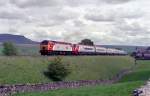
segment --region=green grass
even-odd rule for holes
[[[2,57],[1,55],[0,60],[0,84],[8,84],[21,83],[25,83],[42,82],[49,82],[50,80],[46,78],[43,74],[43,72],[47,66],[48,64],[48,62],[46,58],[30,57]]]
[[[146,60],[144,61],[140,60],[136,62],[138,63],[133,72],[129,74],[124,76],[120,81],[121,82],[136,81],[144,81],[149,79],[150,77],[150,61]]]
[[[149,76],[150,68],[150,61],[138,61],[138,64],[134,70],[134,72],[125,76],[116,84],[102,86],[102,85],[94,87],[84,87],[77,89],[65,89],[52,91],[42,92],[24,93],[13,95],[16,96],[131,96],[132,91],[138,87],[140,87],[145,81],[145,80],[149,79],[150,75]],[[65,57],[61,57],[63,58],[63,62],[66,63],[70,64],[73,72],[65,79],[68,80],[83,80],[88,79],[86,80],[93,79],[109,79],[120,71],[124,69],[130,68],[134,65],[134,61],[131,57],[125,56],[77,56],[79,57],[71,56],[67,56]],[[29,56],[13,57],[7,57],[1,56],[0,59],[0,83],[2,84],[6,83],[10,84],[23,83],[34,83],[47,82],[51,82],[51,80],[50,80],[43,75],[43,72],[46,71],[47,67],[49,63],[54,58],[52,57],[33,57]]]
[[[138,88],[146,82],[144,81],[147,81],[150,77],[150,61],[138,61],[138,65],[135,68],[133,72],[133,73],[128,74],[123,77],[119,82],[115,84],[102,86],[102,85],[94,87],[85,87],[77,89],[67,89],[51,91],[43,92],[38,92],[17,94],[13,96],[130,96],[132,95],[132,91],[137,88]]]
[[[39,92],[27,93],[17,94],[13,96],[131,96],[133,90],[143,84],[143,82],[138,81],[136,82],[124,83],[120,83],[107,86],[103,86],[89,87],[85,87],[77,89],[66,89],[53,91],[43,92]]]
[[[120,57],[118,56],[81,56],[78,57],[74,56],[67,56],[65,57],[61,57],[63,58],[63,62],[66,63],[70,64],[72,69],[72,73],[65,79],[68,80],[83,80],[102,79],[109,79],[118,73],[119,71],[130,67],[133,66],[133,61],[131,57],[125,56]],[[43,72],[47,70],[47,67],[49,63],[53,57],[48,57],[50,58],[44,57],[35,57],[25,56],[9,57],[5,57],[1,56],[0,59],[0,84],[7,84],[26,83],[36,83],[47,82],[51,82],[51,80],[50,80],[43,75]]]
[[[121,56],[123,57],[117,56],[79,56],[77,57],[66,57],[62,60],[64,60],[64,62],[71,64],[73,70],[72,74],[71,74],[65,79],[68,80],[83,80],[100,79],[110,79],[115,75],[121,71],[121,70],[130,68],[131,67],[134,65],[133,59],[127,56]]]

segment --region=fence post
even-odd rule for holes
[[[134,58],[134,63],[135,67],[137,64],[137,60],[138,59]]]

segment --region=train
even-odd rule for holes
[[[150,60],[150,47],[146,47],[148,48],[136,48],[136,50],[131,54],[135,59],[140,60]]]
[[[110,48],[106,48],[98,45],[90,45],[74,44],[65,42],[55,41],[47,40],[43,40],[40,44],[40,54],[43,55],[127,55],[127,52],[126,52],[122,50]]]

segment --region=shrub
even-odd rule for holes
[[[49,65],[48,68],[47,76],[51,78],[52,80],[57,81],[61,81],[62,80],[71,73],[71,68],[70,70],[69,64],[66,64],[62,63],[62,58],[58,57],[57,57],[53,59]]]
[[[3,50],[2,51],[4,55],[8,56],[17,55],[18,51],[17,53],[17,49],[15,45],[11,42],[4,42],[3,45]]]

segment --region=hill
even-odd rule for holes
[[[5,34],[0,34],[0,43],[1,43],[5,42],[10,41],[17,44],[37,44],[38,42],[33,41],[25,37],[26,36],[19,35]]]

